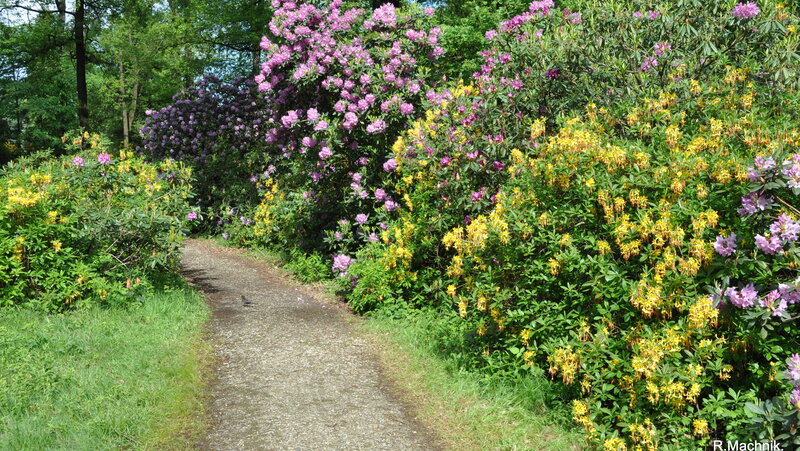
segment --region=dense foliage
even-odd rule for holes
[[[101,303],[108,299],[133,299],[153,272],[176,267],[179,247],[188,220],[196,216],[186,203],[190,195],[189,171],[180,164],[169,160],[156,164],[148,164],[126,152],[116,156],[110,155],[100,137],[85,135],[84,139],[91,143],[88,150],[58,159],[30,158],[9,166],[2,174],[3,187],[0,191],[0,298],[3,306],[22,304],[49,311],[56,311],[87,303]]]
[[[173,98],[173,105],[148,113],[141,150],[148,158],[168,160],[151,165],[126,157],[117,166],[101,148],[60,163],[10,170],[5,203],[6,268],[24,276],[19,283],[0,282],[15,304],[32,295],[54,309],[82,294],[84,263],[69,265],[58,257],[73,247],[93,257],[97,297],[137,275],[142,265],[168,264],[186,210],[186,171],[170,157],[195,168],[200,187],[196,189],[212,228],[238,244],[275,245],[294,258],[302,277],[310,280],[330,271],[355,310],[391,309],[399,305],[433,309],[461,321],[472,364],[497,372],[546,371],[563,385],[575,420],[593,444],[610,449],[695,449],[721,438],[744,441],[773,439],[796,445],[800,404],[800,337],[792,326],[797,319],[800,170],[798,17],[781,3],[684,0],[665,2],[637,0],[604,2],[536,0],[491,28],[477,22],[460,30],[435,27],[433,8],[381,6],[370,12],[334,1],[324,5],[273,0],[274,14],[259,48],[264,61],[252,78],[228,83],[206,76]],[[148,238],[118,238],[121,217]],[[462,74],[470,67],[472,80],[448,84],[440,76]],[[102,252],[80,240],[90,236],[105,244]],[[79,203],[100,196],[104,208]],[[480,41],[481,59],[470,60]],[[445,50],[439,40],[462,47]]]
[[[527,365],[546,368],[572,390],[574,418],[592,441],[609,449],[689,449],[707,445],[712,438],[794,441],[798,394],[783,376],[784,361],[797,349],[791,307],[796,301],[797,256],[794,249],[797,202],[793,193],[769,194],[764,191],[797,186],[793,158],[800,144],[790,111],[797,102],[795,78],[783,76],[796,70],[796,18],[781,8],[743,4],[732,9],[723,2],[645,11],[609,8],[586,13],[555,10],[553,2],[541,1],[486,35],[492,42],[473,84],[453,89],[394,144],[396,168],[386,182],[405,199],[379,243],[363,248],[351,261],[342,285],[354,307],[364,310],[402,300],[418,305],[447,305],[473,326],[476,362],[494,369]],[[695,40],[668,32],[675,22],[707,31],[711,51],[700,48]],[[785,376],[796,384],[797,356]]]

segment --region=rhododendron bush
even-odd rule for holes
[[[278,0],[272,4],[278,9],[269,25],[272,35],[261,40],[265,60],[260,74],[255,77],[259,92],[268,99],[272,111],[264,138],[268,147],[263,159],[262,187],[270,187],[255,215],[256,223],[252,232],[256,238],[320,248],[325,237],[327,249],[346,251],[375,238],[382,213],[368,214],[378,205],[387,213],[397,204],[392,193],[379,190],[375,183],[381,173],[392,170],[393,163],[388,157],[394,137],[419,111],[421,100],[430,94],[430,76],[421,63],[438,58],[444,50],[437,45],[440,30],[427,25],[428,13],[418,9],[401,12],[388,3],[370,13],[360,9],[343,10],[338,0],[325,7]]]
[[[690,8],[594,11],[598,16],[556,9],[551,1],[532,2],[530,12],[505,22],[492,34],[483,67],[471,83],[446,91],[394,145],[396,170],[386,180],[403,199],[380,242],[360,251],[348,269],[351,303],[362,311],[397,300],[449,307],[473,327],[471,343],[477,356],[489,368],[541,367],[572,391],[573,417],[591,441],[608,449],[696,449],[720,438],[790,440],[800,394],[783,376],[787,358],[796,350],[797,334],[793,329],[797,256],[794,250],[798,200],[787,192],[779,197],[767,191],[793,184],[800,134],[776,106],[797,105],[797,95],[779,67],[751,61],[760,39],[774,43],[773,49],[796,41],[789,28],[798,22],[778,6],[738,9],[715,1],[692,21],[699,27],[726,24],[708,36],[715,45],[735,36],[740,39],[705,55],[694,40],[665,32]],[[608,53],[591,43],[612,44]],[[615,21],[625,22],[619,38]],[[791,370],[789,381],[799,383]]]
[[[173,96],[174,103],[157,111],[146,111],[147,117],[145,125],[141,130],[143,141],[139,151],[150,157],[159,159],[172,158],[189,164],[193,167],[196,180],[195,188],[197,199],[203,206],[218,210],[225,206],[245,204],[254,200],[257,194],[254,184],[249,180],[256,168],[261,169],[252,159],[265,149],[264,135],[269,127],[270,104],[257,93],[255,81],[240,78],[231,83],[226,83],[213,76],[205,77]]]

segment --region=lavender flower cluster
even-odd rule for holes
[[[148,110],[145,124],[140,131],[144,142],[137,150],[152,158],[173,158],[195,164],[201,164],[216,153],[223,156],[230,152],[240,154],[250,149],[254,144],[263,143],[270,111],[269,104],[257,94],[254,82],[245,78],[240,78],[229,84],[221,81],[213,75],[208,75],[172,97],[175,103],[156,111]]]
[[[751,182],[756,183],[756,187],[741,199],[741,207],[737,211],[743,218],[769,211],[775,205],[776,200],[765,187],[770,186],[779,186],[797,190],[800,180],[800,154],[793,154],[779,166],[773,157],[756,157],[753,167],[749,168],[748,177]],[[733,305],[742,309],[754,307],[757,301],[761,307],[768,310],[772,316],[782,317],[789,306],[800,302],[800,291],[798,291],[799,279],[790,284],[779,283],[776,288],[759,298],[759,294],[752,282],[740,289],[731,286],[724,291],[724,297]],[[782,254],[800,238],[800,222],[785,213],[781,213],[768,225],[767,231],[754,235],[754,243],[763,256],[777,256]],[[713,244],[715,251],[723,257],[735,256],[737,249],[737,235],[732,233],[726,237],[718,236]]]

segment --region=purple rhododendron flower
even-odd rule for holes
[[[387,126],[385,121],[381,119],[377,119],[372,123],[367,126],[366,131],[371,134],[384,132],[386,130]]]
[[[323,149],[318,153],[319,159],[324,160],[332,156],[332,152],[330,148],[326,146],[326,147],[321,148]]]
[[[785,299],[780,298],[780,292],[777,290],[772,290],[766,297],[762,298],[759,302],[761,306],[767,309],[772,311],[772,316],[780,316],[786,311],[787,307],[787,303]]]
[[[772,236],[768,238],[760,234],[755,236],[755,243],[758,248],[764,253],[769,255],[773,255],[783,250],[782,242],[779,236]]]
[[[773,198],[764,196],[761,192],[754,191],[741,198],[742,205],[743,206],[736,211],[742,216],[752,215],[758,211],[763,211],[772,204]]]
[[[368,217],[366,214],[360,213],[356,216],[356,221],[357,223],[362,225],[366,223],[368,219]]]
[[[379,239],[377,235],[373,232],[374,233],[370,233],[368,237],[369,242],[377,242]]]
[[[529,13],[535,13],[540,11],[546,14],[549,14],[549,9],[555,7],[555,4],[553,0],[542,0],[538,1],[533,1],[529,6]]]
[[[295,110],[291,110],[287,112],[287,114],[281,117],[281,122],[284,127],[287,128],[291,127],[294,123],[296,123],[299,118],[296,111]]]
[[[102,164],[106,164],[110,163],[111,159],[111,156],[107,153],[103,152],[105,153],[100,153],[97,158],[98,162]]]
[[[785,373],[788,379],[794,382],[800,381],[800,355],[795,352],[787,361],[787,369]]]
[[[791,217],[785,214],[781,214],[776,222],[770,225],[770,233],[774,236],[780,236],[781,239],[791,242],[797,241],[798,237],[798,233],[800,233],[800,223],[792,220]]]
[[[375,198],[380,201],[384,200],[387,198],[386,193],[383,189],[379,188],[375,190]]]
[[[394,171],[397,167],[397,163],[395,159],[394,158],[390,158],[383,164],[383,168],[385,172],[390,172]]]
[[[754,302],[757,297],[757,293],[751,283],[739,292],[735,287],[731,287],[725,290],[724,294],[730,301],[733,305],[739,308],[749,308],[754,306]]]
[[[648,72],[650,69],[658,66],[658,60],[654,57],[647,57],[641,65],[641,71],[644,72]]]
[[[722,236],[718,236],[715,241],[713,245],[714,248],[717,253],[722,256],[727,257],[733,254],[737,246],[735,242],[737,237],[735,233],[731,233],[727,238],[723,238]]]
[[[546,71],[545,76],[549,79],[553,79],[557,78],[560,72],[558,69],[551,68]]]
[[[75,156],[73,160],[73,166],[81,167],[84,166],[85,163],[83,158],[79,156]]]
[[[398,207],[398,204],[392,200],[391,199],[387,199],[384,203],[384,207],[387,211],[391,212],[392,211]]]
[[[343,254],[336,254],[333,258],[332,270],[340,275],[346,275],[349,267],[353,264],[353,259],[347,255]]]
[[[752,18],[756,16],[760,13],[760,9],[755,2],[742,3],[737,4],[733,9],[731,13],[734,17],[741,19],[748,19]]]
[[[372,20],[385,26],[390,27],[394,27],[397,19],[395,6],[391,3],[387,3],[373,11]]]
[[[800,387],[795,387],[792,391],[790,395],[790,402],[795,408],[800,409]]]
[[[194,220],[196,220],[198,216],[196,212],[191,212],[187,214],[187,219],[191,221]]]
[[[671,45],[666,42],[662,41],[657,43],[654,46],[654,51],[655,55],[660,56],[661,56],[669,50],[671,50]]]
[[[758,292],[755,288],[753,283],[749,283],[744,287],[740,290],[740,299],[744,307],[752,307],[754,304],[758,296]]]

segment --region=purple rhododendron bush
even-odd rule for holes
[[[439,29],[430,25],[431,10],[383,6],[373,11],[280,1],[263,40],[264,64],[247,89],[231,90],[216,84],[201,85],[174,105],[152,115],[145,130],[145,150],[155,156],[172,155],[201,166],[211,158],[235,167],[259,194],[254,205],[232,195],[229,186],[206,187],[211,219],[235,243],[278,246],[301,260],[303,251],[318,251],[313,272],[332,272],[354,310],[409,314],[414,308],[433,309],[447,324],[446,345],[466,363],[497,373],[533,373],[551,377],[590,443],[605,449],[700,449],[717,440],[776,440],[790,447],[800,443],[800,335],[794,326],[800,314],[797,240],[800,235],[800,170],[798,17],[780,3],[713,1],[626,1],[571,10],[551,0],[542,0],[487,33],[480,70],[469,80],[436,86]]]

